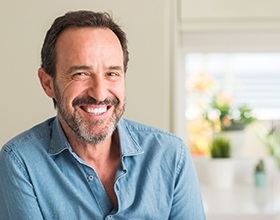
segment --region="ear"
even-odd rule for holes
[[[54,86],[53,85],[53,77],[46,73],[44,69],[43,68],[39,68],[38,72],[38,76],[42,87],[46,94],[51,98],[55,98]]]

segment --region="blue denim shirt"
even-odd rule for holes
[[[186,147],[180,139],[169,133],[133,122],[122,118],[118,124],[121,146],[121,158],[115,178],[114,188],[118,201],[118,209],[113,209],[96,171],[74,153],[66,138],[57,118],[55,117],[34,127],[11,140],[2,149],[0,155],[0,220],[38,220],[42,219],[49,220],[69,220],[116,219],[145,220],[154,219],[163,220],[167,219],[178,220],[204,220],[205,218],[198,181],[191,157]]]

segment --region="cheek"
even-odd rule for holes
[[[78,89],[71,85],[67,85],[62,88],[59,88],[59,89],[56,93],[57,100],[62,104],[60,105],[66,106],[70,106],[68,107],[72,108],[72,102],[78,95]]]
[[[115,91],[115,95],[120,99],[120,101],[124,102],[126,90],[125,91],[125,86],[123,85],[116,87]]]

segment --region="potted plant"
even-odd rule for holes
[[[266,147],[268,155],[272,160],[276,169],[279,173],[280,176],[280,173],[280,128],[280,124],[278,124],[278,127],[273,121],[271,127],[268,128],[268,127],[260,123],[256,124],[255,130],[259,139],[264,145],[264,147]]]
[[[221,137],[215,137],[212,141],[210,148],[210,154],[211,158],[229,158],[231,155],[231,148],[229,140],[225,138]]]
[[[222,91],[220,91],[213,96],[211,101],[207,110],[204,114],[205,119],[209,122],[213,130],[213,136],[221,136],[226,138],[230,141],[232,150],[232,157],[242,157],[244,135],[244,131],[245,127],[255,121],[255,119],[252,115],[252,109],[245,104],[238,106],[233,105],[232,101],[232,97],[226,93]]]
[[[280,129],[279,125],[277,128],[275,125],[272,125],[272,128],[269,130],[265,130],[264,135],[262,139],[267,147],[268,149],[269,154],[272,156],[279,171],[280,169]]]
[[[255,186],[258,187],[265,187],[267,182],[267,174],[265,169],[265,165],[263,159],[260,159],[255,167],[254,178],[255,182]]]
[[[235,167],[234,166],[234,162],[231,158],[231,146],[229,140],[225,138],[221,137],[214,137],[214,138],[211,143],[210,151],[210,155],[211,159],[210,158],[209,163],[207,166],[207,177],[208,183],[212,186],[220,188],[227,188],[231,187],[234,181],[234,171]]]

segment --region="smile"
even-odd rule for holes
[[[87,106],[86,108],[84,105],[83,110],[91,114],[96,115],[100,115],[106,112],[107,110],[107,106],[99,107],[93,107]]]

